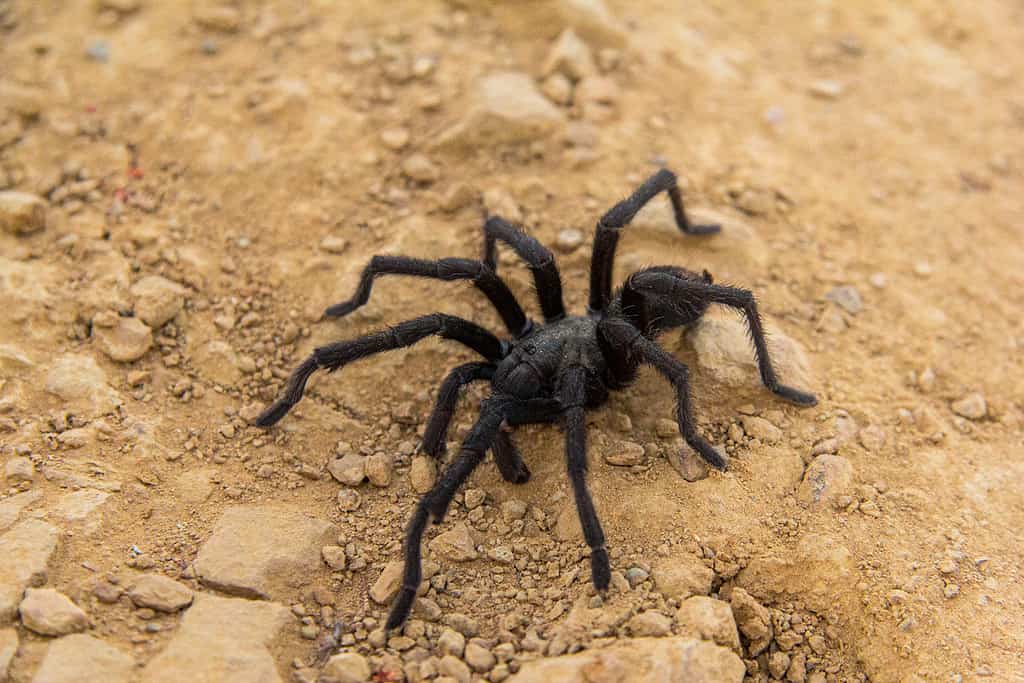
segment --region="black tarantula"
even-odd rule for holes
[[[447,280],[469,279],[492,301],[512,338],[505,341],[470,321],[439,313],[419,317],[362,337],[318,347],[292,374],[282,397],[257,418],[257,425],[268,428],[279,420],[301,399],[308,377],[319,368],[333,371],[368,355],[409,346],[431,335],[459,341],[486,359],[458,366],[445,377],[424,434],[421,451],[440,458],[460,387],[477,380],[489,380],[492,390],[460,450],[416,508],[405,532],[403,581],[387,621],[387,629],[399,627],[407,617],[421,581],[421,541],[428,521],[440,524],[455,493],[490,450],[504,480],[524,484],[531,474],[503,427],[560,420],[565,434],[567,467],[585,539],[589,546],[593,585],[600,592],[609,587],[610,567],[603,532],[586,485],[587,469],[585,411],[605,403],[610,390],[625,388],[635,379],[639,365],[650,364],[673,385],[677,396],[676,417],[683,440],[713,467],[724,470],[727,461],[695,428],[686,366],[654,342],[660,332],[695,322],[712,303],[738,308],[746,318],[763,384],[778,396],[802,406],[815,405],[816,396],[779,383],[773,368],[754,296],[751,291],[715,284],[707,270],[700,274],[675,266],[652,266],[631,274],[620,288],[612,292],[613,261],[620,234],[639,210],[662,190],[668,192],[679,231],[695,236],[719,232],[718,225],[693,225],[688,221],[674,173],[662,168],[597,222],[591,263],[589,304],[586,316],[567,315],[562,300],[562,285],[553,254],[535,239],[496,215],[485,220],[483,260],[448,258],[432,261],[396,256],[374,256],[362,274],[356,293],[347,301],[325,309],[328,317],[343,317],[367,302],[375,277],[389,273]],[[497,272],[496,242],[508,244],[530,267],[545,323],[534,326]]]

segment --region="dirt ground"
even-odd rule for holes
[[[505,667],[492,681],[531,658],[627,638],[621,620],[599,628],[606,613],[649,609],[671,615],[680,602],[659,594],[645,575],[684,556],[714,570],[714,595],[725,600],[740,585],[771,611],[776,637],[759,659],[742,644],[749,680],[834,681],[1024,681],[1024,268],[1024,6],[1016,2],[698,3],[608,0],[607,16],[583,0],[369,2],[358,0],[212,2],[0,0],[0,188],[41,196],[47,225],[26,235],[0,230],[0,441],[10,495],[39,492],[20,514],[56,525],[60,542],[32,583],[58,589],[88,614],[90,632],[146,667],[174,640],[183,616],[140,610],[126,597],[103,600],[97,586],[124,586],[145,571],[173,577],[199,593],[216,592],[192,566],[227,508],[281,505],[329,523],[348,567],[281,568],[286,583],[269,595],[296,615],[267,642],[281,680],[313,680],[334,621],[374,668],[393,670],[438,643],[437,614],[386,647],[371,635],[387,610],[368,595],[387,563],[400,557],[403,527],[416,501],[409,468],[444,370],[473,359],[467,349],[433,340],[316,378],[303,402],[269,433],[246,424],[314,346],[440,309],[501,331],[500,320],[471,285],[391,278],[379,281],[367,306],[341,322],[322,319],[323,307],[348,298],[373,253],[476,257],[484,208],[509,214],[557,252],[569,308],[585,311],[592,229],[599,215],[662,164],[678,172],[690,207],[725,217],[725,233],[704,239],[673,233],[663,199],[621,241],[616,277],[650,262],[684,265],[755,291],[771,327],[810,362],[801,376],[820,403],[803,411],[773,398],[745,365],[739,386],[708,361],[693,333],[667,335],[662,342],[692,367],[701,430],[730,454],[731,469],[689,483],[668,461],[682,443],[658,426],[673,416],[673,392],[652,370],[590,417],[591,485],[619,577],[636,586],[594,602],[585,545],[575,537],[560,434],[554,426],[521,428],[516,440],[534,476],[522,487],[503,482],[489,459],[470,480],[483,505],[460,495],[440,533],[468,523],[481,556],[467,563],[441,558],[427,598],[445,614],[463,614]],[[479,79],[509,71],[527,74],[553,102],[534,134],[472,118]],[[544,77],[547,56],[566,27],[574,27],[594,57],[584,78]],[[358,485],[359,509],[326,467],[351,452],[371,457],[391,480]],[[52,642],[9,614],[20,643],[10,667],[11,681],[31,681]],[[73,401],[55,385],[54,364],[82,356],[96,361],[99,376]],[[533,317],[539,316],[528,271],[503,251],[500,268]],[[454,420],[449,455],[469,428],[485,389],[469,388]],[[69,490],[107,492],[96,508],[69,514]],[[625,441],[645,451],[632,468],[604,462]],[[136,284],[151,275],[166,278],[152,297]],[[527,516],[508,516],[512,499],[527,503]],[[815,480],[828,500],[807,496]]]

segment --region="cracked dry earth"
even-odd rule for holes
[[[1024,681],[1023,354],[1024,9],[1014,2],[688,3],[582,0],[370,2],[92,0],[70,3],[0,0],[0,448],[5,484],[0,510],[0,669],[11,681],[769,681]],[[478,254],[484,210],[519,221],[557,251],[570,307],[583,311],[593,224],[602,212],[663,163],[678,171],[695,218],[722,222],[722,235],[688,239],[675,232],[661,197],[625,233],[616,276],[655,262],[699,267],[759,293],[783,380],[818,393],[820,405],[801,412],[760,389],[742,324],[728,311],[662,341],[691,367],[701,430],[730,455],[729,472],[707,474],[677,438],[670,390],[652,371],[589,418],[592,491],[608,537],[615,579],[607,595],[594,595],[555,427],[523,427],[516,438],[534,477],[522,487],[504,483],[488,460],[425,542],[426,576],[412,619],[395,634],[379,629],[396,586],[403,524],[437,467],[415,451],[443,370],[470,359],[468,351],[433,339],[314,379],[307,399],[269,433],[248,424],[313,346],[439,309],[500,329],[497,317],[466,284],[382,280],[370,304],[342,322],[321,320],[322,308],[348,297],[367,258],[379,252],[435,257]],[[467,389],[450,436],[454,452],[485,391]],[[528,273],[504,253],[502,272],[535,312]]]

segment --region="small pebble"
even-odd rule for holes
[[[556,247],[563,253],[570,253],[579,247],[583,243],[584,237],[582,231],[572,228],[560,230],[557,236],[556,241]]]

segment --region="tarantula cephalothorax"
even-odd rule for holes
[[[308,378],[316,369],[336,370],[353,361],[383,351],[407,347],[432,334],[458,341],[480,354],[485,360],[455,367],[444,380],[424,433],[422,451],[438,458],[444,451],[445,438],[461,386],[477,380],[489,380],[492,389],[460,450],[416,508],[406,530],[404,577],[387,622],[388,629],[402,625],[408,614],[421,581],[421,542],[428,520],[440,524],[455,493],[490,449],[503,479],[522,484],[531,475],[503,426],[561,420],[565,436],[567,467],[585,539],[591,550],[592,581],[596,589],[604,592],[610,581],[610,565],[603,532],[586,485],[587,456],[584,411],[602,405],[611,389],[620,389],[633,382],[640,364],[650,364],[673,385],[677,396],[676,417],[684,441],[712,466],[724,470],[727,461],[696,430],[691,403],[687,367],[655,343],[658,333],[696,321],[713,302],[733,307],[745,314],[763,384],[772,392],[798,405],[814,405],[816,397],[779,383],[772,365],[754,296],[747,290],[714,284],[709,273],[698,274],[676,266],[653,266],[631,274],[620,288],[612,293],[612,268],[619,233],[648,201],[663,190],[669,194],[678,228],[686,234],[711,234],[721,229],[714,225],[693,225],[688,222],[674,173],[662,168],[597,222],[591,263],[588,315],[567,316],[562,299],[561,282],[553,254],[535,239],[495,215],[485,220],[483,260],[448,258],[432,261],[396,256],[375,256],[369,263],[351,300],[326,309],[326,316],[341,318],[367,302],[375,276],[390,273],[446,280],[470,279],[493,303],[512,337],[504,341],[468,320],[439,313],[419,317],[362,337],[318,347],[292,374],[282,397],[258,417],[257,425],[267,427],[279,421],[301,398]],[[497,272],[496,241],[507,243],[526,262],[533,276],[545,323],[534,326]]]

